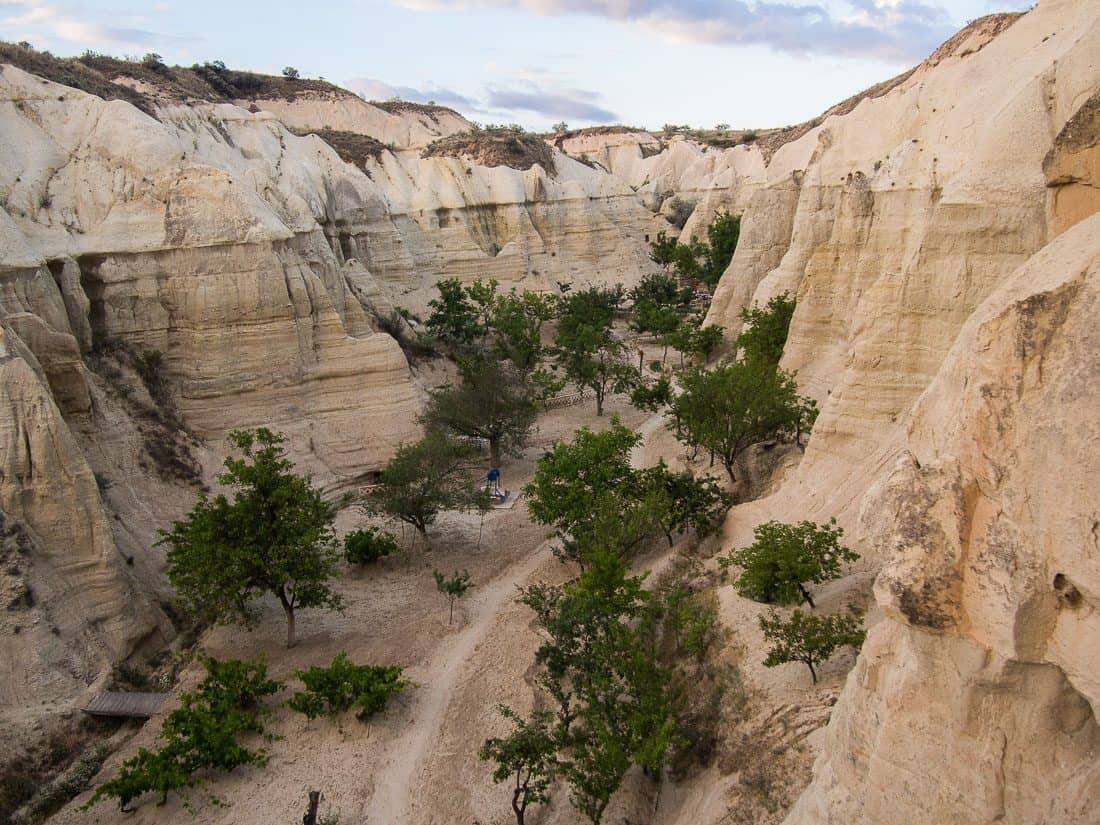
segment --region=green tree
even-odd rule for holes
[[[453,609],[456,599],[462,598],[472,586],[468,571],[456,572],[453,576],[448,577],[440,571],[434,570],[433,575],[436,582],[437,590],[448,599],[449,607],[449,626],[453,621]]]
[[[413,684],[402,676],[403,668],[392,666],[355,665],[349,659],[346,652],[339,652],[329,666],[296,671],[295,676],[303,682],[305,690],[296,693],[288,702],[290,708],[305,715],[311,720],[323,715],[333,718],[351,709],[357,709],[357,717],[362,723],[383,710],[390,699]]]
[[[669,237],[665,232],[659,233],[654,241],[650,242],[650,256],[655,262],[664,267],[666,272],[674,268],[681,279],[691,282],[699,281],[715,286],[728,267],[738,243],[740,230],[740,216],[733,216],[726,212],[719,212],[706,229],[707,242],[692,240],[685,243]]]
[[[251,629],[261,617],[256,601],[266,594],[273,594],[283,607],[287,622],[287,647],[295,643],[295,614],[299,608],[342,609],[343,601],[331,588],[328,581],[336,575],[339,549],[333,529],[334,511],[308,479],[294,474],[283,448],[285,437],[262,427],[254,431],[233,431],[229,441],[243,453],[243,458],[227,458],[219,483],[233,490],[232,502],[224,494],[211,498],[204,494],[186,519],[174,523],[170,531],[160,531],[160,544],[167,545],[168,578],[190,610],[216,623],[239,623]]]
[[[563,546],[558,555],[585,565],[585,553],[600,547],[614,553],[625,553],[643,539],[660,529],[660,516],[669,505],[643,483],[640,473],[631,466],[630,453],[642,440],[615,417],[607,431],[595,432],[585,427],[576,432],[572,442],[560,443],[539,460],[533,480],[524,488],[530,517],[537,523],[554,526]]]
[[[574,583],[559,587],[542,584],[526,588],[520,600],[533,609],[546,638],[535,655],[540,668],[539,684],[556,701],[562,770],[571,787],[574,805],[595,824],[600,822],[611,798],[631,764],[654,772],[664,765],[675,736],[676,705],[667,671],[658,664],[645,622],[652,597],[643,587],[644,577],[627,577],[625,564],[613,554],[603,551],[592,554],[589,566]]]
[[[666,273],[652,273],[643,277],[637,286],[630,291],[629,296],[634,303],[635,307],[642,304],[650,304],[662,307],[682,307],[688,305],[694,296],[690,289],[681,289],[677,279]],[[662,232],[658,237],[658,241],[650,246],[658,247],[662,244],[667,245],[667,240]]]
[[[792,524],[771,521],[758,525],[754,531],[754,542],[747,547],[734,551],[719,561],[723,569],[735,564],[743,570],[733,584],[742,596],[766,603],[792,604],[804,600],[812,609],[815,605],[806,584],[820,584],[840,577],[842,563],[856,561],[860,556],[842,544],[843,530],[832,520],[823,527],[809,521]]]
[[[429,427],[464,436],[483,439],[488,443],[493,466],[499,466],[503,452],[519,454],[537,417],[537,398],[539,394],[527,377],[507,362],[480,358],[475,358],[460,364],[462,382],[457,386],[447,387],[433,392],[423,417],[424,423]]]
[[[598,415],[602,416],[606,395],[610,392],[622,392],[630,390],[640,379],[638,370],[626,360],[626,346],[613,334],[614,313],[623,300],[623,291],[621,287],[610,290],[592,288],[569,294],[562,298],[559,309],[559,327],[554,351],[556,364],[569,380],[579,387],[591,389],[596,397]]]
[[[625,345],[609,334],[603,335],[591,329],[566,338],[559,336],[557,347],[557,364],[570,381],[579,387],[592,390],[596,399],[597,416],[603,416],[607,394],[630,391],[641,380],[638,371],[627,359]]]
[[[269,712],[260,704],[264,698],[278,692],[283,686],[267,676],[266,666],[260,661],[245,662],[204,659],[207,675],[195,691],[181,694],[181,707],[167,715],[158,738],[163,744],[156,752],[143,748],[123,764],[115,777],[99,787],[82,809],[87,810],[104,798],[117,798],[121,810],[126,811],[131,802],[150,792],[160,793],[159,805],[165,803],[169,792],[185,790],[201,783],[201,772],[211,770],[229,772],[242,765],[264,765],[268,756],[263,750],[251,750],[237,742],[239,735],[264,735],[263,719]]]
[[[804,614],[798,609],[786,620],[774,612],[768,617],[761,616],[759,620],[765,639],[773,644],[764,663],[768,667],[774,667],[784,663],[799,662],[806,664],[810,671],[813,683],[817,682],[817,666],[828,660],[839,647],[850,645],[858,649],[865,639],[862,620],[856,617],[835,615],[823,616]]]
[[[439,292],[439,297],[429,302],[430,314],[425,324],[432,336],[442,343],[452,354],[464,352],[480,335],[483,328],[479,323],[479,314],[462,283],[456,278],[441,280],[436,286]]]
[[[735,482],[734,465],[738,457],[752,445],[793,431],[802,414],[801,409],[804,399],[798,397],[794,376],[756,358],[749,361],[727,361],[710,370],[695,368],[684,375],[681,381],[682,391],[672,403],[670,410],[677,438],[686,444],[705,448],[720,460],[731,480]]]
[[[666,231],[660,231],[656,236],[655,240],[650,242],[650,257],[654,262],[663,267],[666,273],[677,263],[679,244],[677,238],[669,237]]]
[[[711,286],[716,285],[729,266],[739,241],[741,217],[732,215],[727,212],[719,212],[707,227],[706,267],[702,279]]]
[[[438,431],[429,431],[419,442],[401,446],[381,473],[377,484],[368,495],[365,504],[370,513],[389,516],[412,526],[423,536],[427,536],[427,530],[441,511],[476,509],[482,496],[468,474],[477,459],[477,448],[453,439]]]
[[[631,404],[638,409],[655,412],[671,403],[674,398],[671,381],[667,376],[662,376],[650,385],[640,383],[631,393]]]
[[[543,357],[542,330],[545,323],[556,316],[557,304],[553,296],[527,291],[517,293],[513,291],[496,299],[489,323],[489,331],[493,340],[492,350],[498,358],[509,360],[517,370],[524,374],[530,374],[539,368]]]
[[[782,356],[796,304],[795,300],[786,292],[770,299],[764,308],[756,306],[743,308],[740,313],[743,329],[736,341],[736,345],[742,352],[745,360],[760,359],[773,364],[778,364]]]
[[[511,780],[513,784],[511,807],[516,817],[517,825],[524,825],[526,811],[531,805],[548,803],[551,799],[550,790],[561,768],[557,755],[559,745],[555,730],[553,713],[535,710],[529,719],[524,719],[503,704],[499,709],[500,713],[513,724],[513,728],[509,736],[486,739],[479,752],[480,759],[497,763],[493,773],[494,782],[499,783]]]
[[[300,72],[295,68],[290,66],[286,66],[282,71],[282,75],[287,79],[296,80],[300,78]]]
[[[353,531],[345,536],[344,545],[344,556],[349,563],[361,565],[374,564],[380,559],[397,553],[400,549],[395,536],[376,527],[372,527],[364,530]]]
[[[662,458],[658,464],[641,472],[643,485],[661,493],[661,500],[667,502],[668,506],[657,508],[654,514],[660,519],[661,527],[671,548],[676,534],[692,529],[701,537],[711,534],[719,525],[733,503],[733,497],[721,488],[715,479],[709,477],[697,478],[689,471],[671,472]]]

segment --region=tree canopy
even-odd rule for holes
[[[612,328],[616,309],[622,302],[624,294],[621,288],[603,289],[593,287],[564,295],[560,302],[558,331],[554,351],[556,366],[578,387],[591,389],[596,397],[598,416],[603,414],[605,400],[608,393],[629,391],[639,382],[639,371],[626,359],[626,347],[615,335]]]
[[[160,531],[160,544],[167,545],[168,578],[187,607],[196,614],[216,623],[239,623],[251,629],[260,621],[258,601],[265,593],[277,597],[287,617],[287,646],[295,643],[295,611],[300,608],[342,609],[343,601],[329,586],[329,580],[336,574],[340,551],[333,529],[334,511],[308,479],[294,474],[283,447],[286,438],[263,427],[253,431],[237,430],[229,435],[230,442],[244,454],[242,458],[227,457],[219,482],[233,491],[232,501],[223,494],[212,497],[202,494],[188,517],[173,524],[170,531]]]
[[[541,668],[539,683],[556,704],[560,768],[571,788],[574,806],[593,823],[600,823],[610,799],[633,764],[655,772],[666,763],[675,735],[677,709],[668,671],[657,662],[646,621],[652,597],[643,587],[644,577],[627,577],[626,564],[612,553],[601,551],[593,554],[590,565],[575,582],[559,587],[541,584],[526,588],[520,600],[532,608],[546,637],[535,657]]]
[[[493,467],[499,465],[503,453],[518,453],[525,444],[538,412],[537,399],[541,394],[522,372],[506,361],[477,358],[460,364],[461,379],[460,385],[434,390],[422,419],[426,425],[450,433],[485,440],[488,444]]]
[[[763,309],[757,306],[743,308],[740,314],[743,329],[736,341],[736,346],[740,349],[745,360],[760,359],[771,364],[778,364],[783,354],[791,320],[795,309],[795,300],[787,292],[772,298]]]
[[[763,664],[768,667],[774,667],[785,663],[800,662],[808,666],[814,684],[818,681],[817,667],[830,658],[837,649],[845,645],[850,645],[858,649],[866,638],[859,617],[838,615],[820,616],[804,613],[796,609],[787,620],[774,612],[769,616],[761,616],[759,620],[765,639],[773,644]]]
[[[555,730],[553,713],[543,710],[534,710],[528,719],[524,719],[503,704],[498,710],[513,726],[508,736],[486,739],[479,752],[480,759],[497,763],[493,772],[494,783],[513,781],[511,806],[516,818],[517,825],[524,825],[526,812],[531,805],[550,802],[550,792],[561,768],[557,756],[559,745]]]
[[[771,521],[758,525],[754,531],[754,542],[747,547],[734,551],[721,561],[723,568],[735,564],[742,569],[734,585],[742,596],[766,603],[792,604],[805,600],[813,609],[814,603],[806,584],[821,583],[840,577],[841,563],[855,561],[860,556],[841,544],[843,531],[834,521],[822,526],[809,521],[792,524]]]
[[[417,443],[402,445],[381,473],[376,486],[370,491],[365,502],[367,509],[376,514],[389,516],[410,525],[424,536],[440,512],[448,510],[467,510],[477,508],[484,496],[470,477],[469,471],[475,466],[477,451],[476,447],[449,437],[437,430],[429,432]]]
[[[712,369],[694,368],[681,378],[682,391],[669,406],[676,438],[690,445],[705,448],[721,461],[731,480],[735,480],[734,467],[737,458],[750,446],[765,440],[795,433],[802,425],[807,413],[807,400],[799,396],[793,376],[760,359],[723,362]]]

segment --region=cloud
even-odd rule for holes
[[[617,120],[618,115],[600,104],[601,96],[598,92],[537,82],[535,78],[545,74],[537,70],[525,70],[513,75],[508,85],[489,85],[482,96],[471,96],[448,88],[431,85],[422,88],[392,84],[373,78],[355,78],[345,82],[344,86],[367,100],[387,100],[395,98],[424,103],[431,101],[454,108],[468,115],[494,120],[505,119],[511,121],[518,120],[518,113],[533,113],[549,119],[564,118],[601,123]]]
[[[638,24],[657,31],[662,36],[675,41],[719,45],[765,45],[782,52],[799,55],[817,54],[875,58],[891,62],[917,62],[925,57],[956,30],[944,8],[917,0],[846,0],[851,13],[836,16],[825,5],[761,0],[390,0],[396,5],[415,10],[440,9],[491,8],[522,10],[541,15],[581,14],[601,17],[621,23]]]
[[[433,101],[437,104],[459,108],[478,106],[478,101],[453,90],[432,84],[422,89],[410,86],[394,85],[372,78],[353,78],[342,85],[368,100],[378,100],[382,101],[397,98],[414,102],[425,103]]]
[[[522,111],[535,113],[550,118],[564,118],[595,122],[612,122],[619,119],[615,112],[603,107],[597,103],[601,96],[595,92],[578,89],[552,89],[540,88],[531,82],[520,88],[505,88],[491,87],[487,89],[489,107],[509,111]]]
[[[111,17],[110,21],[97,19],[96,14],[76,4],[55,3],[44,0],[0,0],[0,36],[10,39],[45,39],[50,46],[55,40],[87,47],[138,50],[184,42],[190,39],[156,32],[131,25],[119,25],[119,23],[140,22],[101,12],[102,17]]]

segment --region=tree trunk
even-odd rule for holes
[[[449,603],[449,619],[448,623],[450,626],[453,622],[453,607],[455,599],[451,596]]]
[[[499,467],[501,458],[500,443],[500,436],[493,436],[488,439],[489,443],[491,463],[493,467]]]
[[[805,662],[809,668],[812,678],[812,683],[816,685],[817,681],[817,675],[812,660],[808,659]]]
[[[597,411],[597,416],[602,418],[603,412],[603,392],[599,390],[596,391]]]
[[[811,609],[815,609],[815,605],[811,595],[805,587],[801,584],[799,584],[799,588],[801,592],[802,597],[808,604]]]
[[[522,801],[524,793],[524,789],[517,786],[514,791],[512,803],[512,807],[516,817],[517,825],[524,825],[525,813],[525,805]]]
[[[303,825],[317,825],[318,810],[321,791],[310,791],[308,797],[308,807],[307,812],[302,819]]]
[[[287,648],[293,647],[295,643],[295,617],[294,608],[283,598],[283,606],[287,621]]]
[[[723,465],[726,470],[729,477],[731,483],[736,483],[737,480],[733,471],[734,461],[730,460],[723,459]]]

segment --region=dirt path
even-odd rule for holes
[[[415,692],[412,727],[400,736],[384,767],[375,780],[375,792],[370,803],[367,822],[379,825],[387,823],[412,823],[411,799],[425,760],[442,729],[446,710],[464,666],[491,627],[493,619],[516,595],[516,587],[526,581],[549,557],[548,540],[486,585],[474,591],[476,595],[467,603],[468,625],[448,642],[434,659],[410,675],[420,685]]]

